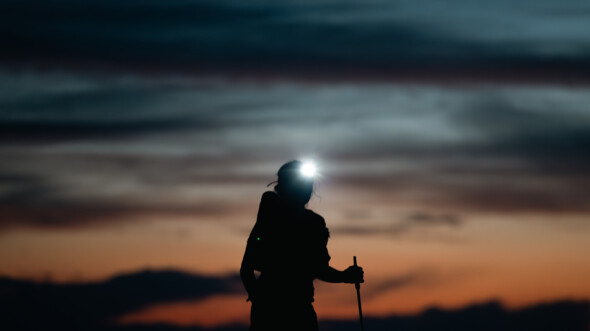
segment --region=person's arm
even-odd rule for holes
[[[361,267],[355,266],[349,266],[346,270],[342,271],[337,270],[330,266],[328,266],[318,275],[318,279],[326,282],[335,283],[360,283],[364,282],[364,273]]]
[[[320,229],[318,232],[321,236],[320,243],[321,248],[319,254],[320,265],[321,265],[317,278],[323,281],[333,283],[360,283],[364,282],[363,275],[364,277],[363,268],[356,266],[349,266],[346,270],[342,271],[335,269],[328,264],[331,258],[327,250],[327,246],[330,235],[328,228],[326,226],[325,220],[320,216],[318,224]]]
[[[265,225],[276,203],[277,197],[276,193],[268,191],[262,195],[257,216],[257,220],[249,236],[247,245],[241,265],[240,272],[241,279],[248,294],[248,300],[252,300],[256,295],[256,286],[257,282],[254,271],[258,268],[260,268],[260,253],[261,246],[260,237],[263,237]]]
[[[256,285],[256,281],[253,264],[251,260],[251,250],[248,243],[241,265],[240,272],[241,279],[248,294],[248,300],[250,300],[255,296],[256,288],[255,290]]]

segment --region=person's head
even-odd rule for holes
[[[288,162],[281,166],[277,174],[278,177],[277,184],[274,189],[277,194],[291,204],[298,206],[305,206],[311,198],[314,188],[314,180],[313,176],[309,177],[302,174],[302,168],[304,164],[300,161],[295,160]]]

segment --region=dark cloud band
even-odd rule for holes
[[[58,327],[64,330],[85,329],[108,325],[110,319],[154,304],[172,302],[198,300],[217,294],[239,294],[243,293],[239,276],[215,277],[196,275],[175,271],[144,271],[136,273],[118,276],[103,282],[78,284],[60,284],[42,283],[4,278],[0,278],[0,306],[4,312],[3,325],[8,328],[25,329],[35,329],[39,328],[52,329]]]
[[[485,77],[492,80],[495,75],[511,80],[557,79],[561,81],[587,81],[590,66],[587,36],[578,32],[588,28],[588,17],[572,11],[568,20],[563,20],[564,13],[550,17],[536,13],[542,5],[531,3],[530,13],[517,13],[507,4],[497,6],[495,16],[474,7],[472,2],[465,1],[454,4],[470,14],[466,17],[449,10],[438,10],[439,15],[430,15],[436,5],[424,2],[397,4],[385,2],[351,2],[335,5],[331,0],[296,4],[287,2],[193,1],[178,0],[162,2],[75,1],[65,0],[47,2],[31,0],[27,1],[5,1],[1,6],[0,23],[4,50],[0,57],[5,67],[28,66],[98,70],[102,68],[148,72],[211,73],[282,76],[327,77],[413,79],[429,78]],[[545,33],[529,34],[536,27],[541,32],[553,22],[562,25],[567,38],[561,38]],[[533,26],[525,31],[514,29],[507,33],[505,27],[519,24]]]

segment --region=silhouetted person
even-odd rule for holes
[[[278,180],[273,192],[265,192],[262,196],[255,225],[250,234],[240,270],[242,279],[252,305],[250,331],[265,331],[270,330],[283,331],[309,331],[318,330],[317,316],[312,305],[314,294],[313,280],[317,278],[326,282],[339,283],[348,283],[363,282],[363,268],[351,266],[344,271],[339,271],[329,266],[330,257],[327,248],[329,233],[323,217],[305,208],[313,193],[314,181],[313,177],[306,177],[301,174],[302,161],[292,161],[283,165],[278,172]],[[260,271],[260,276],[256,279],[255,270]]]

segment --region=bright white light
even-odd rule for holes
[[[300,170],[302,175],[309,178],[314,177],[317,171],[316,166],[313,162],[309,161],[308,161],[304,163],[303,164]]]

